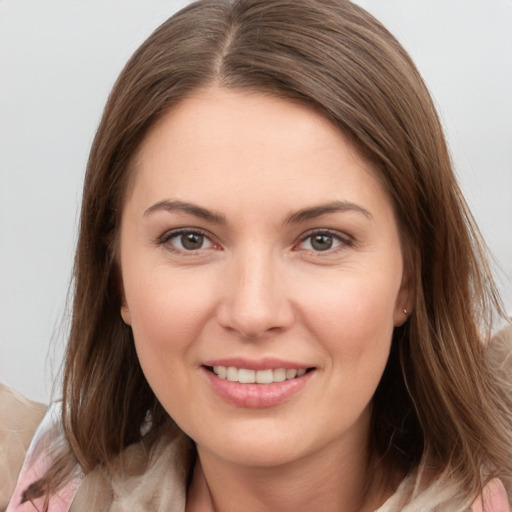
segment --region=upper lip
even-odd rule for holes
[[[204,361],[201,365],[210,367],[217,366],[231,367],[255,370],[262,370],[283,368],[286,369],[305,369],[312,368],[312,365],[296,362],[273,358],[264,358],[256,360],[241,358],[222,358],[224,359],[219,359]]]

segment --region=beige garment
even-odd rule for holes
[[[194,450],[192,442],[174,425],[160,431],[158,438],[149,450],[147,440],[130,446],[116,459],[114,475],[103,468],[98,468],[85,477],[70,508],[70,512],[128,512],[139,511],[162,512],[185,512],[187,476],[194,462]],[[14,487],[27,448],[34,431],[44,412],[44,407],[26,400],[18,394],[0,385],[0,486],[0,512],[4,510]],[[375,512],[465,512],[460,505],[463,496],[457,496],[457,486],[444,480],[435,480],[426,489],[420,490],[421,475],[410,475],[402,483],[395,494]],[[512,326],[495,337],[489,347],[488,356],[504,379],[510,382],[510,369],[512,365]]]
[[[20,394],[0,383],[0,512],[5,509],[15,487],[18,475],[24,460],[25,455],[35,431],[42,419],[46,410],[44,405],[26,399]]]
[[[511,324],[494,335],[486,351],[486,355],[490,366],[495,369],[495,375],[500,379],[502,387],[508,390],[511,395],[512,393],[512,323]],[[512,317],[510,320],[512,322]]]
[[[195,451],[192,441],[173,425],[163,430],[149,451],[147,447],[147,442],[143,441],[129,446],[115,461],[116,473],[112,474],[103,468],[97,468],[85,477],[71,505],[70,512],[125,512],[140,511],[163,512],[185,512],[187,479],[189,471],[195,461]]]
[[[187,475],[194,461],[194,451],[192,443],[177,427],[171,426],[162,432],[149,451],[145,441],[129,446],[118,458],[115,465],[117,469],[115,475],[102,468],[98,468],[85,477],[71,505],[70,512],[131,512],[141,510],[155,512],[185,512]],[[45,412],[45,407],[25,399],[14,391],[0,384],[0,433],[1,475],[0,512],[5,509],[15,486],[18,475],[31,439]],[[411,495],[414,484],[414,478],[407,478],[402,484],[397,492],[378,512],[399,511],[404,500]]]

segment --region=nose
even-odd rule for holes
[[[272,255],[254,254],[242,255],[232,261],[225,277],[223,285],[224,291],[223,298],[218,308],[218,321],[226,329],[236,332],[245,339],[260,339],[285,330],[291,326],[294,320],[294,312],[280,265]]]

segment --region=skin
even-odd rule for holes
[[[371,400],[387,361],[393,328],[405,321],[408,298],[399,233],[391,201],[369,166],[329,121],[306,106],[261,94],[211,88],[198,92],[168,112],[149,132],[133,163],[133,177],[123,210],[119,254],[123,291],[122,317],[132,328],[141,366],[158,399],[178,424],[197,444],[199,461],[189,495],[188,510],[256,511],[375,510],[394,489],[365,491]],[[268,407],[242,407],[225,400],[212,389],[203,362],[233,356],[257,362],[269,357],[313,367],[303,388],[281,403]],[[194,228],[205,235],[192,251],[185,248],[183,234],[173,230]],[[212,219],[188,208],[162,207],[164,200],[191,204],[216,214]],[[344,209],[307,215],[296,214],[315,207],[342,204]],[[311,235],[324,234],[321,245]]]

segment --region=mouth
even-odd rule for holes
[[[309,372],[313,371],[315,368],[272,368],[257,370],[243,368],[239,368],[232,366],[205,366],[206,369],[221,379],[236,383],[245,384],[258,384],[267,385],[291,380],[299,378]]]
[[[271,407],[290,401],[301,394],[301,390],[312,387],[309,383],[315,381],[316,367],[308,367],[300,363],[270,358],[257,360],[249,360],[241,358],[231,358],[231,359],[204,361],[201,367],[210,387],[222,400],[238,407],[255,409]]]

